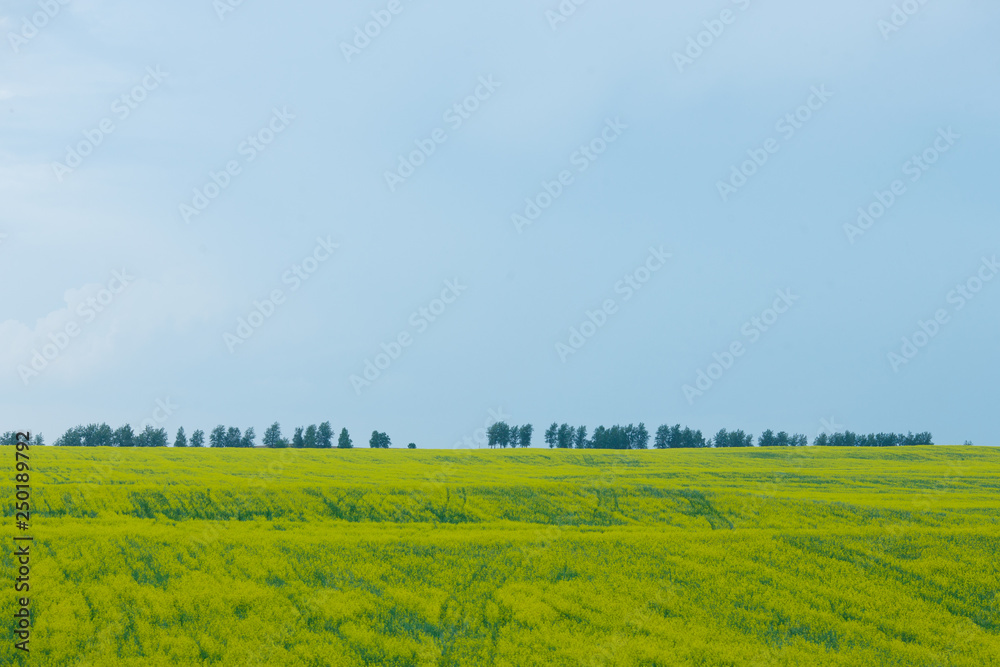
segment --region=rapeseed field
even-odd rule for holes
[[[1000,665],[1000,450],[952,447],[625,451],[551,450],[272,450],[61,448],[32,449],[32,641],[29,661],[7,640],[0,649],[0,663],[44,665],[441,665],[968,666]],[[2,495],[8,546],[13,542],[14,482],[5,478]],[[10,546],[0,561],[6,583],[17,575]],[[11,620],[16,596],[9,584],[0,606]]]

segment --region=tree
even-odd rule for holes
[[[347,429],[342,427],[338,440],[338,448],[346,449],[349,448],[353,448],[353,445]]]
[[[509,434],[508,443],[509,447],[514,448],[518,447],[520,431],[518,426],[514,425],[509,427]]]
[[[500,422],[495,422],[486,429],[487,434],[488,448],[494,448],[500,445]]]
[[[83,432],[82,427],[70,427],[61,437],[56,440],[55,445],[65,447],[80,447],[84,446]]]
[[[695,448],[707,448],[709,445],[700,430],[692,430],[686,427],[682,433],[682,436],[687,444],[688,447]]]
[[[726,429],[720,429],[714,439],[714,443],[715,447],[753,447],[753,436],[745,433],[741,430],[727,432]]]
[[[775,436],[772,430],[766,429],[760,436],[758,440],[758,447],[771,447],[776,446],[776,441]]]
[[[663,449],[670,448],[671,444],[670,431],[670,427],[665,425],[660,425],[657,430],[654,441],[654,448],[659,449]]]
[[[294,433],[292,441],[292,448],[303,448],[304,444],[303,431],[304,431],[303,427],[296,427]]]
[[[240,446],[244,448],[253,448],[255,445],[255,431],[253,427],[248,427],[244,433],[241,441]]]
[[[790,446],[791,442],[790,437],[788,433],[784,431],[780,431],[775,437],[775,445],[779,447],[786,447]]]
[[[135,440],[133,431],[129,424],[125,424],[114,432],[114,436],[113,440],[114,446],[121,447],[135,447]]]
[[[224,446],[230,448],[239,448],[242,444],[242,437],[240,429],[236,427],[228,427],[224,441]]]
[[[408,444],[408,449],[415,449],[417,448],[416,444],[411,442],[411,443]]]
[[[638,426],[634,430],[630,439],[630,447],[633,449],[648,449],[649,435],[644,423],[640,422]]]
[[[558,439],[558,431],[559,427],[557,423],[553,422],[551,426],[547,429],[544,435],[545,441],[551,449],[556,446]]]
[[[587,430],[586,426],[579,426],[576,430],[574,436],[574,442],[575,448],[580,449],[587,448]]]
[[[311,425],[306,428],[303,440],[303,444],[305,448],[317,448],[317,429],[316,425]]]
[[[317,446],[321,448],[331,448],[332,446],[333,433],[330,421],[325,421],[318,426],[317,433]]]
[[[42,433],[40,432],[35,435],[35,441],[34,445],[37,447],[45,446],[45,441]]]
[[[204,433],[201,429],[196,429],[192,434],[190,442],[190,447],[204,447]]]
[[[166,447],[168,442],[168,434],[164,428],[156,429],[151,425],[147,425],[143,431],[135,437],[135,447]]]
[[[209,437],[210,447],[215,448],[226,447],[226,431],[224,425],[219,425],[211,431]]]
[[[82,441],[82,446],[91,447],[108,447],[113,446],[113,437],[114,433],[110,426],[105,423],[99,424],[90,424],[84,427],[76,427],[75,431]]]
[[[279,422],[275,422],[266,429],[262,441],[263,447],[272,448],[281,448],[283,441]]]
[[[530,447],[533,433],[533,427],[530,423],[519,427],[519,443],[522,448]]]
[[[572,446],[574,431],[568,424],[565,423],[558,427],[557,436],[557,448],[571,448]]]
[[[808,439],[806,435],[800,434],[794,434],[791,439],[791,446],[800,447],[808,446]]]
[[[370,448],[389,448],[391,444],[389,436],[383,432],[373,431],[370,441]]]
[[[181,447],[185,448],[188,446],[187,439],[185,432],[183,427],[179,427],[177,431],[174,443],[174,448]]]
[[[510,446],[511,436],[511,427],[505,422],[500,422],[496,425],[498,429],[498,443],[502,449]]]

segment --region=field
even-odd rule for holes
[[[1000,450],[966,447],[626,451],[520,450],[515,451],[84,449],[32,449],[32,665],[696,665],[769,666],[830,665],[969,666],[1000,665]],[[4,476],[3,615],[14,617],[13,480]],[[8,634],[0,652],[1,664],[27,664]]]

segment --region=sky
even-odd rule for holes
[[[713,434],[718,428],[802,432],[932,431],[938,444],[1000,445],[996,408],[1000,333],[998,150],[1000,146],[1000,6],[982,2],[727,0],[697,3],[513,0],[502,3],[402,0],[276,5],[255,0],[187,0],[156,4],[98,0],[10,0],[0,11],[0,257],[4,278],[0,320],[0,429],[40,430],[50,442],[71,425],[96,422],[211,430],[217,423],[262,431],[276,420],[285,430],[329,420],[364,445],[372,430],[386,431],[396,446],[469,447],[493,419],[535,424],[537,447],[547,424],[679,423]]]

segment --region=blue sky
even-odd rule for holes
[[[840,2],[583,3],[518,1],[493,4],[412,1],[280,6],[246,0],[234,8],[207,0],[152,6],[101,0],[7,2],[0,16],[0,256],[6,275],[0,317],[1,429],[33,427],[52,439],[70,425],[95,421],[209,429],[217,424],[290,427],[329,420],[364,442],[376,427],[402,446],[451,447],[499,411],[513,423],[547,424],[680,423],[712,432],[721,427],[799,431],[813,437],[826,423],[856,431],[932,431],[940,443],[998,444],[996,372],[1000,360],[997,204],[1000,48],[995,40],[1000,8],[974,2]],[[859,207],[882,215],[856,229]]]

